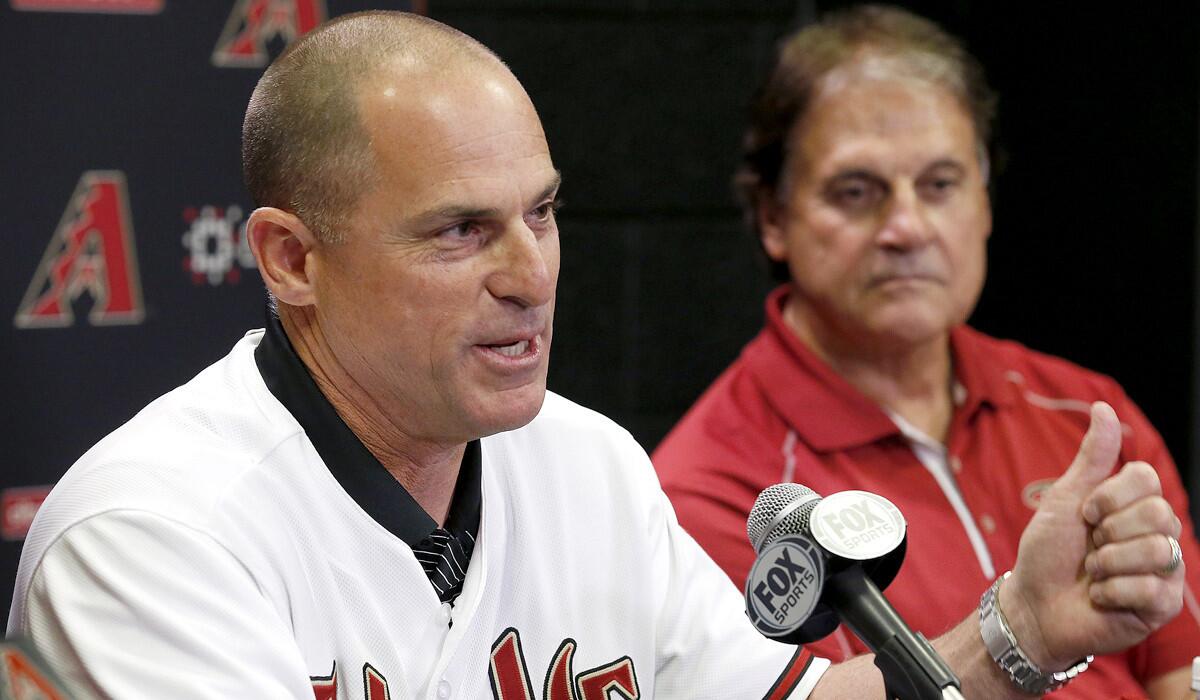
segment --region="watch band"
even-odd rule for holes
[[[1019,690],[1032,695],[1041,695],[1060,688],[1088,668],[1094,657],[1090,655],[1066,670],[1047,673],[1031,661],[1020,648],[999,606],[998,593],[1001,583],[1011,575],[1011,570],[997,579],[982,596],[979,609],[981,636],[991,656]]]

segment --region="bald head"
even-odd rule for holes
[[[243,126],[243,175],[255,205],[274,207],[295,213],[321,240],[340,241],[345,217],[363,192],[369,191],[377,182],[376,162],[369,135],[360,115],[360,93],[382,72],[406,74],[417,80],[437,80],[461,71],[509,71],[494,53],[475,40],[454,29],[419,15],[378,11],[343,15],[315,29],[288,48],[265,72],[251,96]]]

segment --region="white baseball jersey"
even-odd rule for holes
[[[79,697],[244,698],[582,700],[653,698],[804,698],[829,663],[759,636],[746,620],[740,593],[679,526],[644,452],[625,431],[601,416],[552,394],[529,426],[481,440],[481,521],[461,593],[453,606],[442,603],[409,545],[344,488],[300,424],[270,390],[254,358],[263,333],[255,330],[192,381],[160,398],[86,453],[66,474],[38,514],[23,552],[8,630],[28,636]]]

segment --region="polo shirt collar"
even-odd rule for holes
[[[785,284],[772,291],[765,302],[766,327],[744,352],[744,358],[753,377],[766,399],[805,443],[817,452],[835,452],[869,444],[888,438],[902,436],[901,431],[880,406],[847,381],[814,353],[790,328],[783,317],[783,309],[791,285]],[[1002,370],[981,360],[984,354],[972,351],[979,341],[977,332],[961,326],[950,333],[957,381],[966,389],[966,401],[955,412],[966,410],[968,417],[986,403],[1003,404],[1010,400]]]
[[[1017,399],[1007,375],[1006,367],[996,361],[995,350],[983,345],[992,341],[970,327],[963,325],[952,330],[950,336],[951,347],[957,381],[966,389],[966,399],[955,411],[964,411],[969,418],[984,406],[1008,407]]]
[[[812,352],[789,327],[783,317],[783,308],[791,285],[785,284],[770,292],[766,302],[766,328],[743,352],[748,367],[765,398],[805,443],[818,452],[833,452],[871,443],[901,433],[895,424],[876,403],[861,393]]]
[[[437,527],[437,523],[381,464],[350,429],[319,389],[293,347],[275,313],[269,311],[265,333],[254,354],[256,363],[269,390],[299,423],[330,472],[344,489],[370,517],[411,547],[415,547]],[[481,506],[481,454],[479,440],[467,444],[444,528],[452,532],[469,532],[473,539],[478,534]]]

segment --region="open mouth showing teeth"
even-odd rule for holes
[[[528,340],[521,340],[508,345],[494,345],[489,347],[496,352],[507,357],[516,357],[524,354],[528,351],[530,343]]]

